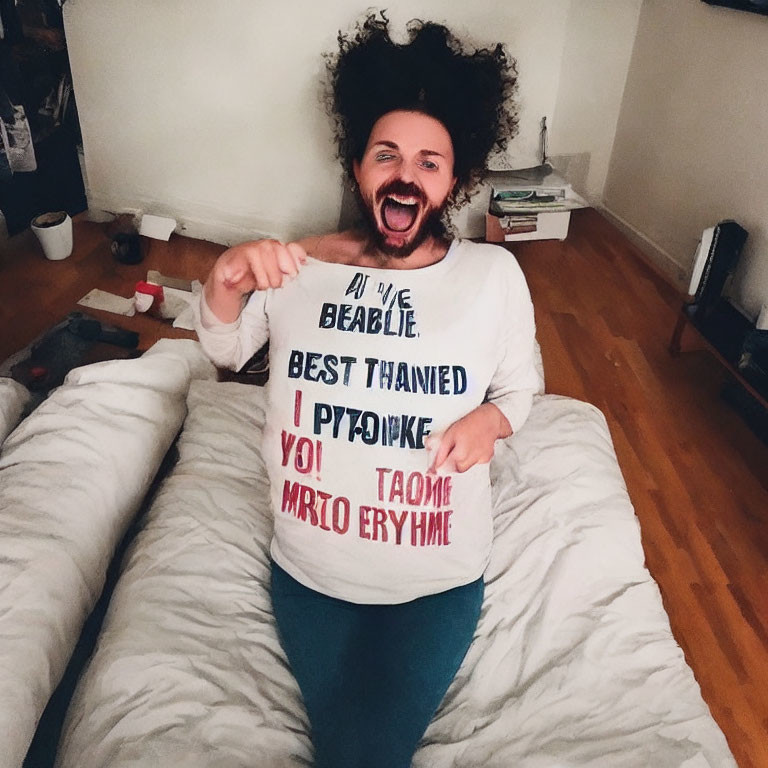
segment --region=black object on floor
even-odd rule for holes
[[[80,312],[72,312],[60,323],[50,329],[26,348],[15,354],[0,366],[0,375],[9,375],[28,389],[32,395],[23,415],[28,415],[46,398],[52,389],[61,385],[67,374],[73,369],[94,360],[89,359],[97,344],[105,344],[122,348],[111,353],[107,351],[97,357],[102,360],[127,357],[123,349],[135,350],[139,341],[138,334],[107,324],[103,324],[95,318]],[[127,356],[139,356],[137,352]]]

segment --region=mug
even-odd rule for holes
[[[35,217],[29,225],[40,243],[47,260],[62,260],[71,255],[73,248],[72,220],[65,211],[58,211],[41,214]]]

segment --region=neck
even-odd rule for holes
[[[390,255],[382,252],[374,246],[370,239],[361,233],[359,262],[359,266],[373,266],[378,268],[395,269],[419,269],[438,262],[446,255],[450,242],[446,239],[430,236],[411,253],[407,256]]]

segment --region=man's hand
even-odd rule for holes
[[[513,433],[508,421],[501,411],[491,403],[484,403],[454,423],[443,433],[442,437],[431,436],[426,439],[427,448],[431,451],[437,447],[434,460],[429,468],[428,472],[437,472],[441,466],[448,472],[464,472],[479,463],[487,463],[493,458],[495,439],[507,437]]]
[[[241,244],[228,249],[218,259],[205,284],[205,296],[208,306],[222,322],[234,322],[241,312],[243,295],[252,291],[281,287],[286,279],[295,277],[306,262],[307,255],[303,247],[297,243],[284,244],[274,240],[261,240]]]

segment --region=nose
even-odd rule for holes
[[[407,162],[403,162],[399,170],[399,175],[402,181],[409,183],[415,183],[417,176],[416,178],[415,170],[413,164]]]

